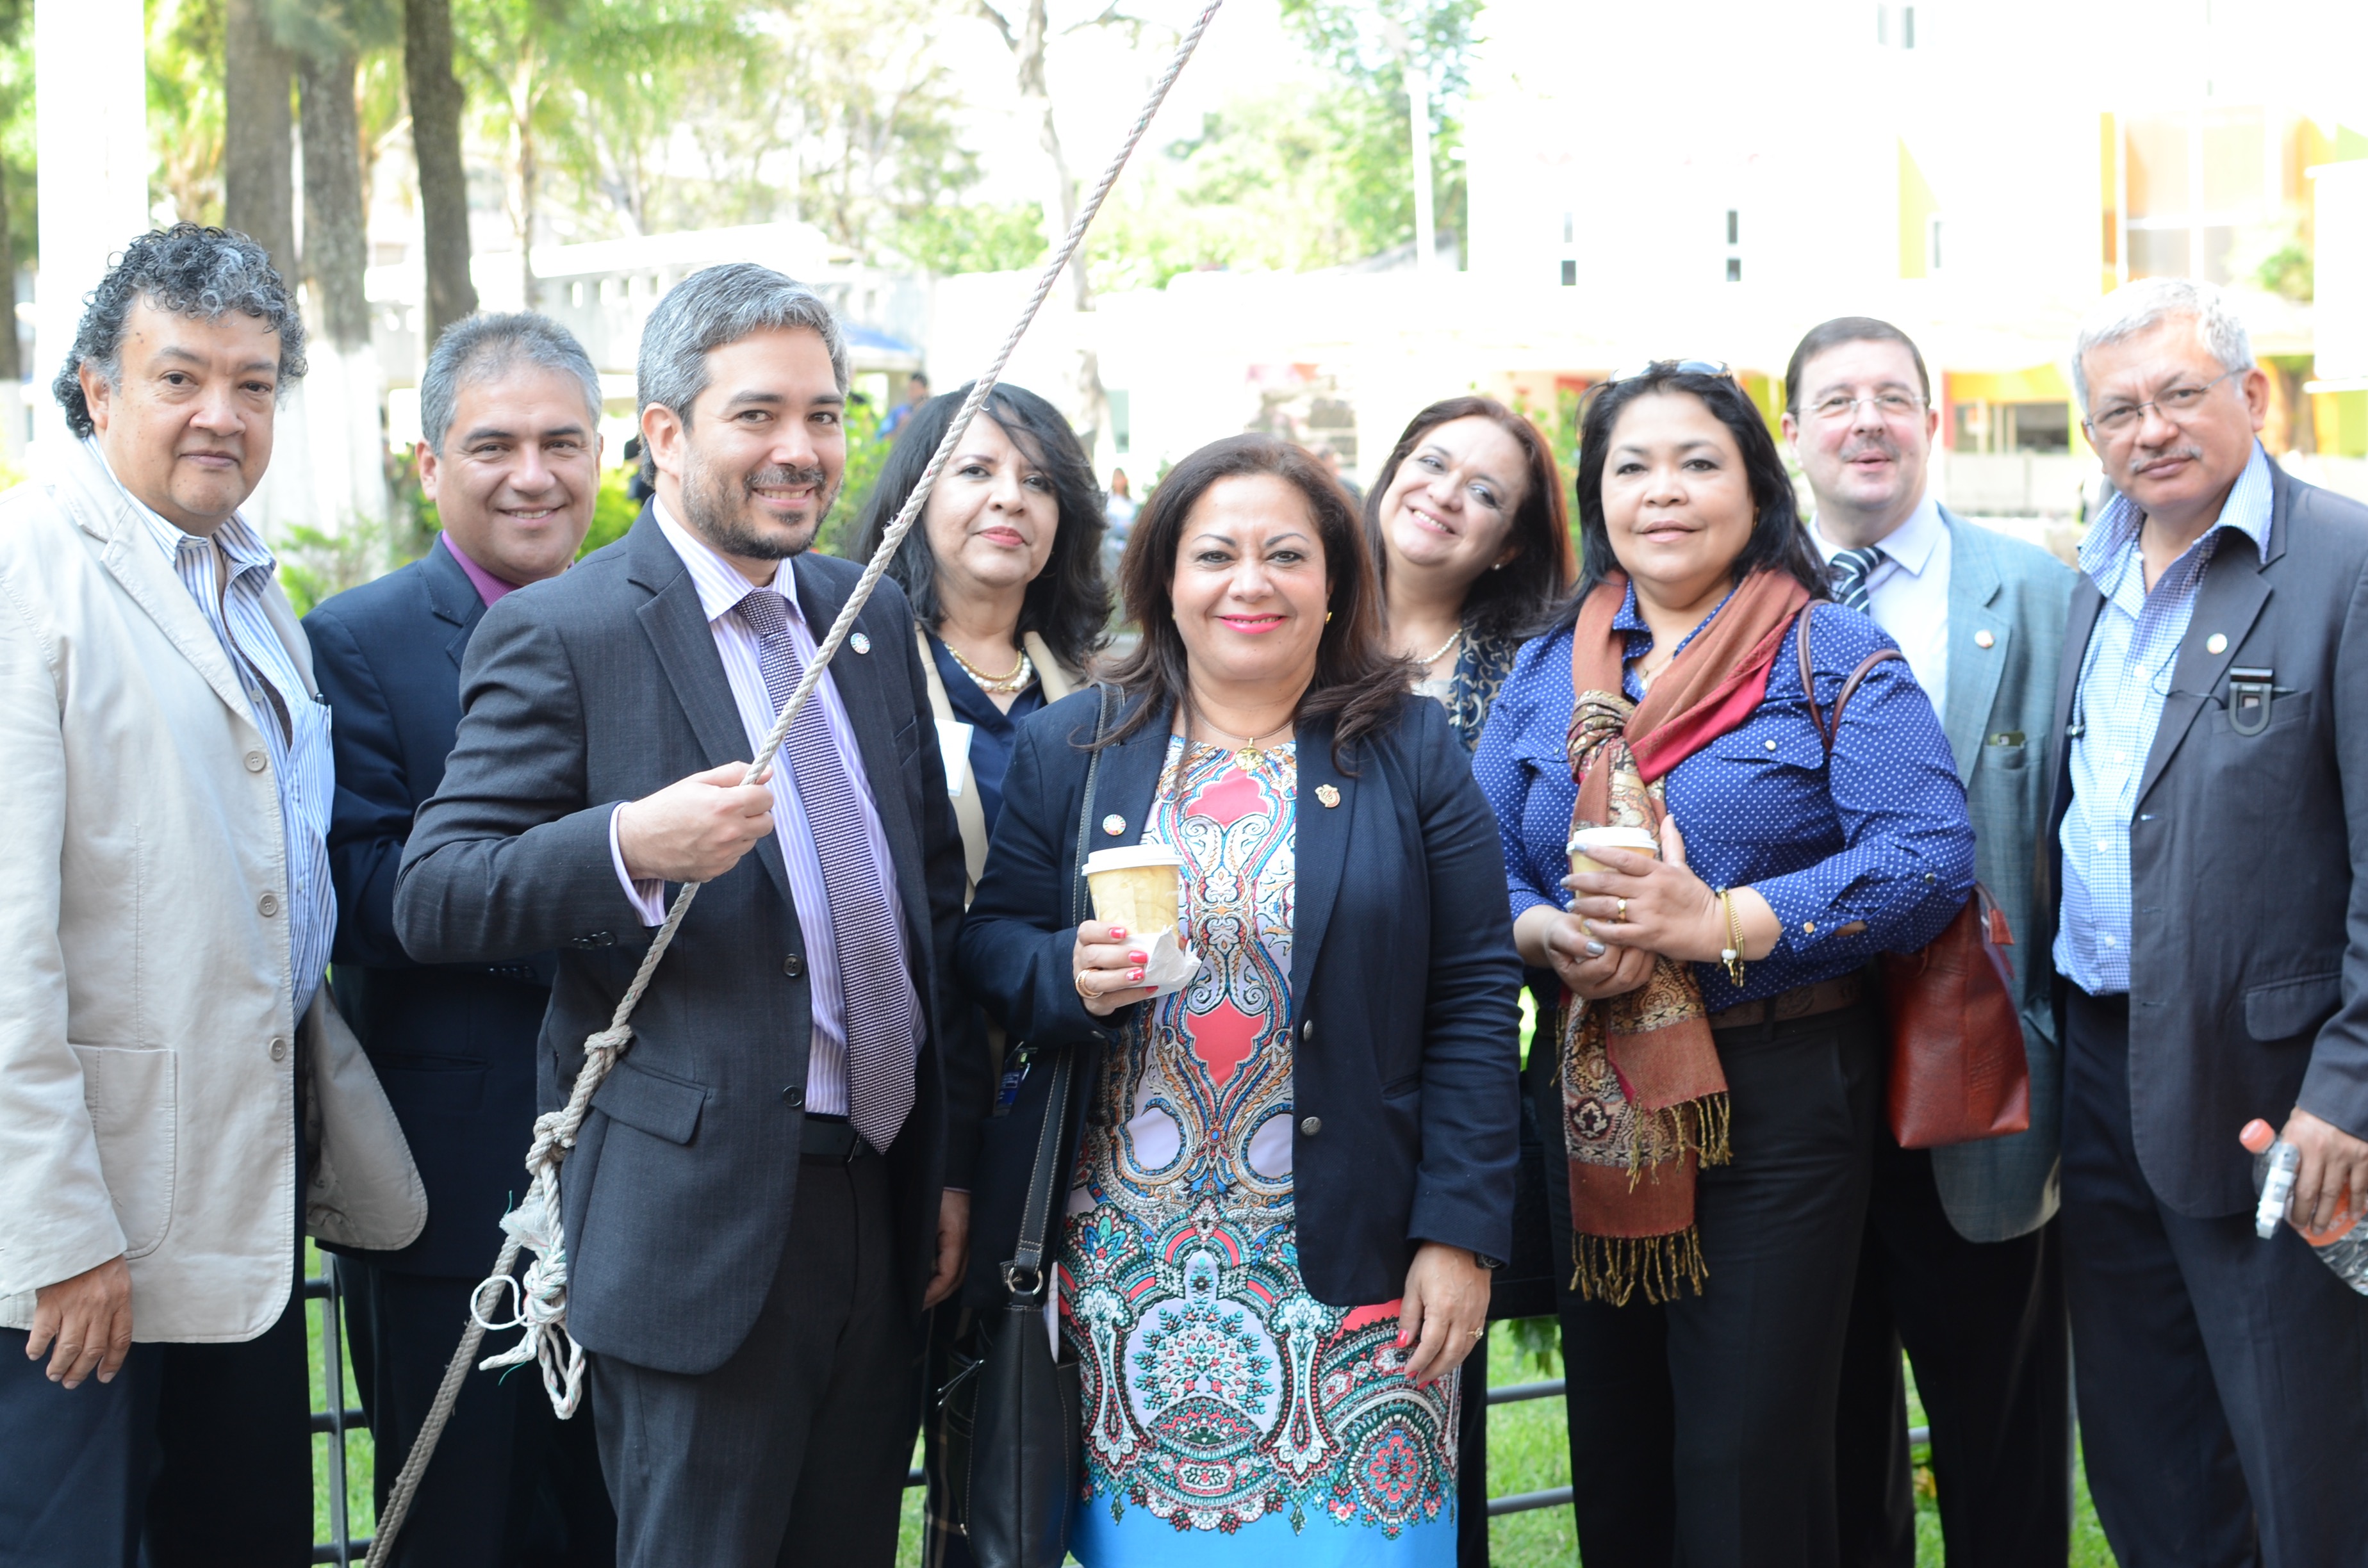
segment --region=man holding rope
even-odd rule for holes
[[[964,1264],[969,1167],[988,1095],[986,1062],[942,1053],[940,969],[959,915],[964,870],[908,612],[893,584],[880,586],[761,784],[739,781],[860,575],[855,566],[805,553],[842,478],[848,359],[838,324],[814,292],[768,268],[741,263],[696,273],[663,301],[644,329],[639,366],[642,431],[656,494],[626,540],[485,612],[462,672],[464,715],[441,787],[413,829],[396,896],[396,928],[415,960],[463,963],[551,948],[562,955],[540,1050],[543,1105],[564,1101],[589,1035],[606,1027],[677,882],[708,883],[633,1016],[633,1044],[599,1087],[562,1181],[571,1335],[589,1352],[603,1463],[620,1518],[619,1562],[628,1564],[890,1563],[917,1410],[918,1314],[954,1288]]]

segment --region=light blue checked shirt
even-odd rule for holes
[[[264,738],[280,807],[288,873],[283,895],[290,941],[293,1017],[302,1021],[326,971],[336,925],[336,906],[325,841],[334,798],[334,763],[329,707],[311,694],[264,607],[275,581],[276,560],[246,520],[235,514],[216,530],[211,541],[174,526],[116,481],[151,538],[196,603],[240,680],[255,723]],[[217,542],[230,572],[226,590],[217,578]],[[106,467],[94,439],[92,454]]]
[[[2232,531],[2242,533],[2267,559],[2273,500],[2271,467],[2259,442],[2215,521],[2146,591],[2139,543],[2143,514],[2126,496],[2115,495],[2080,546],[2079,565],[2105,597],[2085,653],[2075,704],[2069,766],[2074,794],[2060,831],[2063,863],[2062,916],[2052,956],[2057,971],[2094,996],[2129,992],[2132,919],[2130,833],[2140,780],[2159,723],[2203,574]]]

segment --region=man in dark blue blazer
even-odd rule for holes
[[[421,387],[420,478],[444,528],[422,560],[324,602],[306,619],[318,679],[333,707],[337,790],[328,846],[339,908],[333,985],[399,1117],[429,1197],[427,1228],[398,1253],[345,1253],[336,1259],[360,1392],[375,1434],[376,1490],[381,1508],[433,1398],[467,1316],[469,1294],[501,1244],[497,1221],[521,1190],[535,1108],[535,1044],[549,1001],[553,960],[547,952],[461,964],[418,964],[405,954],[393,928],[394,876],[416,812],[440,784],[460,721],[461,657],[485,609],[512,590],[564,572],[589,528],[598,484],[599,385],[587,356],[563,326],[535,314],[475,316],[449,328],[431,355]],[[535,1377],[470,1378],[400,1536],[395,1561],[412,1564],[611,1563],[616,1528],[600,1475],[588,1407],[560,1424]]]
[[[909,610],[893,583],[881,582],[761,782],[742,783],[750,758],[851,595],[860,569],[807,550],[844,473],[848,358],[837,321],[810,289],[753,263],[694,273],[663,300],[641,335],[638,397],[656,494],[626,538],[489,611],[464,661],[462,724],[442,785],[421,812],[398,876],[396,928],[420,959],[478,962],[543,946],[561,952],[540,1056],[541,1105],[560,1105],[635,972],[677,884],[702,884],[632,1017],[632,1041],[600,1084],[560,1178],[573,1339],[586,1350],[603,1463],[619,1512],[619,1561],[637,1568],[778,1562],[882,1568],[894,1562],[903,1484],[920,1416],[920,1314],[958,1283],[968,1240],[967,1181],[991,1087],[984,1052],[965,1051],[944,960],[961,916],[965,871]]]

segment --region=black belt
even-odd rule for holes
[[[809,1114],[804,1119],[802,1135],[802,1155],[804,1159],[845,1165],[852,1163],[858,1154],[869,1148],[846,1117]]]

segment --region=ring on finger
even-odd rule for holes
[[[1626,924],[1628,917],[1628,902],[1625,898],[1622,898],[1617,901],[1617,908],[1616,918],[1620,923]]]
[[[1093,999],[1096,994],[1087,990],[1085,983],[1087,971],[1078,971],[1075,976],[1074,983],[1076,990],[1082,999]]]

